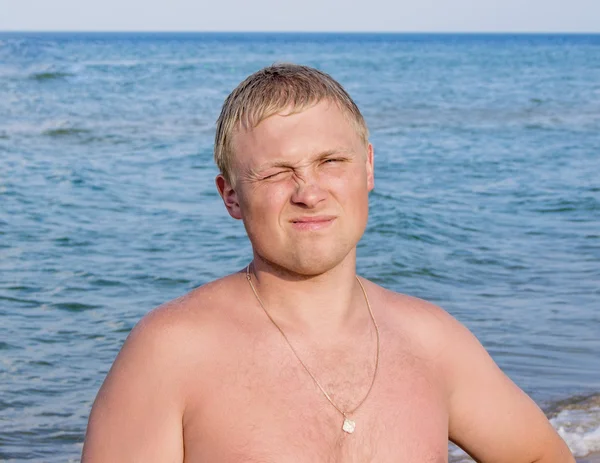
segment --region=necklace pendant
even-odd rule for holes
[[[356,425],[355,421],[345,418],[344,421],[342,428],[345,433],[352,434],[355,430]]]

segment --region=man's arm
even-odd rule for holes
[[[108,462],[114,463],[125,462],[183,462],[182,417],[184,405],[175,352],[177,344],[175,332],[168,319],[159,309],[145,317],[132,331],[107,376],[97,396],[91,412],[82,457],[83,463]]]
[[[567,446],[555,431],[537,405],[502,372],[472,333],[446,313],[444,319],[446,348],[441,358],[447,380],[449,397],[449,438],[466,451],[478,462],[495,463],[574,463],[575,461]]]

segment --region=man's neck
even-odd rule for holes
[[[355,252],[352,252],[336,267],[322,274],[309,277],[283,271],[256,255],[250,267],[250,274],[256,290],[265,308],[279,324],[316,335],[336,335],[359,318],[361,319],[368,314],[364,296],[356,279],[355,266]]]

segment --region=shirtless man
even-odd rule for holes
[[[402,463],[448,462],[448,437],[482,463],[567,463],[575,460],[537,406],[501,372],[473,335],[445,311],[425,301],[390,291],[355,275],[356,246],[367,225],[369,191],[373,189],[373,151],[364,120],[355,104],[337,82],[315,69],[292,65],[276,65],[257,72],[240,84],[226,100],[216,128],[215,158],[221,172],[215,182],[229,214],[244,223],[255,254],[248,268],[203,286],[148,313],[131,332],[99,392],[91,413],[83,454],[83,462],[181,462],[234,463],[349,462]]]

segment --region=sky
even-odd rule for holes
[[[292,31],[405,32],[600,32],[600,0],[294,0],[44,0],[0,0],[0,31]]]

